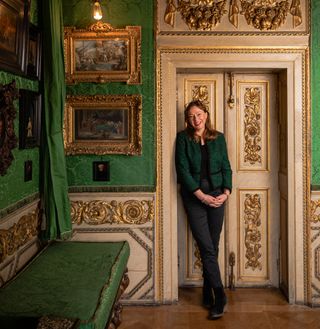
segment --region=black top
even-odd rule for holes
[[[208,149],[207,144],[203,144],[205,145],[201,145],[201,164],[200,179],[208,179],[209,177],[209,160]]]

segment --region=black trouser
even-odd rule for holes
[[[224,204],[218,208],[210,207],[204,204],[196,197],[193,194],[181,189],[181,193],[184,206],[187,213],[188,221],[194,238],[198,245],[203,266],[203,272],[204,282],[209,282],[212,289],[213,288],[223,288],[218,261],[219,243],[221,230],[222,230],[224,214]],[[200,187],[204,193],[216,196],[224,192],[220,189],[212,190],[208,181],[202,179]]]

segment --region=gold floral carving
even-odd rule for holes
[[[192,90],[192,94],[193,100],[197,100],[201,101],[203,105],[205,105],[208,110],[209,100],[208,101],[209,97],[208,89],[206,85],[196,85]]]
[[[38,208],[32,212],[21,217],[20,220],[8,229],[0,229],[0,264],[7,257],[14,254],[18,249],[29,241],[35,236],[39,233],[40,228],[39,227],[40,221],[39,210]]]
[[[261,225],[261,220],[260,216],[261,212],[261,202],[259,194],[251,194],[247,193],[244,202],[244,212],[245,234],[245,243],[246,251],[245,255],[247,259],[245,266],[246,269],[250,267],[254,270],[257,269],[262,270],[262,265],[259,260],[261,257],[260,249],[261,247],[261,233],[259,229]]]
[[[179,11],[183,20],[188,26],[190,30],[207,31],[213,30],[220,22],[224,14],[228,13],[229,22],[238,29],[239,14],[244,15],[247,24],[252,26],[256,29],[263,31],[270,30],[276,30],[285,23],[288,12],[294,17],[293,24],[294,28],[298,26],[302,23],[302,13],[300,0],[292,0],[290,7],[289,0],[239,0],[241,6],[241,10],[239,9],[238,0],[230,0],[229,5],[229,12],[225,9],[227,1],[225,0],[218,1],[210,0],[177,0],[177,6],[173,0],[167,0],[167,4],[164,16],[164,21],[168,24],[174,27],[175,23],[175,16],[177,11]]]
[[[311,222],[317,223],[319,222],[320,224],[320,200],[311,200],[310,217]]]
[[[250,162],[250,164],[254,164],[257,162],[261,163],[261,156],[259,153],[261,150],[261,113],[261,93],[259,88],[254,87],[252,88],[247,88],[244,97],[245,108],[244,121],[244,137],[245,141],[244,150],[245,155],[244,158],[244,162]]]
[[[80,225],[84,223],[91,225],[112,224],[142,224],[153,221],[154,217],[154,208],[153,201],[145,200],[128,200],[124,202],[115,201],[115,200],[109,201],[94,200],[92,201],[71,201],[71,215],[72,223]]]
[[[168,0],[164,19],[167,24],[174,25],[175,12],[179,11],[183,20],[188,26],[190,30],[210,31],[220,22],[223,15],[227,13],[227,10],[225,10],[226,0],[219,1],[217,2],[213,0],[177,0],[177,8],[172,1]]]
[[[240,0],[241,6],[241,14],[243,14],[246,20],[248,25],[251,25],[255,28],[261,30],[275,30],[285,23],[286,18],[289,11],[289,3],[287,0],[278,2],[277,0]]]

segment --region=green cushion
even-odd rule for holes
[[[126,268],[129,255],[129,246],[127,242],[54,242],[45,249],[21,272],[11,281],[0,290],[0,316],[29,317],[40,317],[46,315],[63,318],[80,319],[80,328],[104,328],[108,319],[124,272]]]

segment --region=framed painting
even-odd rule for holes
[[[24,74],[24,70],[26,47],[26,42],[28,35],[27,31],[29,10],[29,1],[19,0],[0,0],[0,69],[17,74]]]
[[[20,96],[19,103],[19,149],[23,149],[32,148],[40,146],[41,120],[41,94],[28,90],[20,89],[19,92]]]
[[[110,170],[109,161],[94,161],[93,164],[93,181],[109,181],[110,179]]]
[[[41,39],[41,35],[40,31],[35,25],[31,24],[29,26],[29,35],[26,53],[26,73],[29,79],[30,78],[40,80],[41,70],[41,46],[42,48]]]
[[[88,154],[104,155],[105,154],[116,154],[137,155],[141,154],[142,144],[142,129],[141,116],[142,108],[141,95],[97,95],[75,96],[67,95],[64,117],[64,142],[65,152],[67,155]]]
[[[124,29],[115,29],[106,23],[99,22],[92,25],[86,30],[73,27],[65,27],[64,32],[64,42],[65,62],[66,82],[70,84],[78,82],[94,82],[101,83],[113,81],[123,81],[129,84],[141,84],[141,26],[128,26]]]

